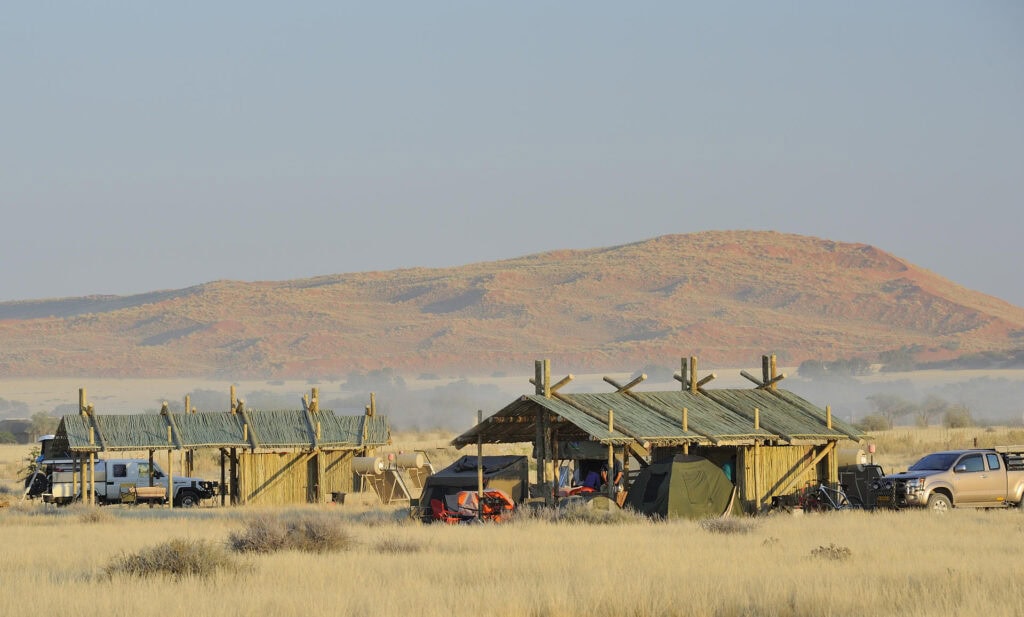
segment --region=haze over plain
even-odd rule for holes
[[[762,229],[871,244],[972,288],[1024,306],[1019,268],[1024,127],[1024,7],[1014,2],[817,3],[681,6],[676,3],[482,6],[473,3],[358,5],[315,2],[296,7],[257,3],[43,7],[31,4],[7,7],[0,23],[0,71],[6,81],[0,111],[7,120],[0,160],[0,199],[5,217],[0,301],[179,288],[217,279],[278,280],[345,272],[459,265],[557,249],[616,245],[666,234],[716,229]]]

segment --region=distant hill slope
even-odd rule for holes
[[[412,373],[458,371],[463,374],[529,370],[534,359],[550,358],[565,371],[630,370],[652,363],[670,366],[681,356],[698,355],[704,366],[754,366],[763,353],[777,353],[781,363],[794,364],[810,358],[832,359],[858,356],[873,361],[883,352],[920,344],[926,359],[937,360],[976,351],[1005,350],[1024,346],[1024,309],[963,287],[874,247],[773,232],[736,232],[672,235],[610,248],[560,251],[444,269],[414,269],[334,275],[293,281],[251,283],[219,281],[184,289],[143,294],[0,303],[0,375],[15,377],[80,376],[133,377],[186,376],[230,378],[303,378],[341,376],[353,371],[390,367]]]

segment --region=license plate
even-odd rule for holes
[[[880,503],[887,503],[891,500],[890,496],[886,495],[881,495],[877,496],[876,501]]]

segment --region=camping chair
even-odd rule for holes
[[[435,498],[430,500],[432,519],[436,521],[442,521],[448,524],[458,524],[462,519],[452,512],[447,509],[443,501]]]
[[[122,504],[131,505],[135,505],[138,503],[136,485],[133,483],[122,483],[119,488],[120,496],[120,500]]]

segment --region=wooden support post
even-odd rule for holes
[[[74,453],[72,455],[72,500],[74,496],[79,495],[79,478],[80,472],[84,475],[84,456]],[[84,499],[84,482],[81,494]]]
[[[167,468],[168,466],[167,475],[167,500],[168,508],[173,509],[174,491],[174,485],[173,478],[174,480],[173,463],[173,451],[169,446],[167,453]],[[168,431],[169,443],[170,441],[170,435],[171,431],[169,426]]]
[[[96,501],[95,494],[95,452],[90,449],[89,458],[89,485],[88,494],[89,492],[88,503],[91,505],[95,505]],[[89,426],[89,442],[90,446],[93,446],[95,442],[94,437],[94,426]]]
[[[628,491],[630,487],[628,484],[629,472],[629,449],[627,445],[625,448],[624,446],[622,451],[623,465],[623,490]]]
[[[691,355],[689,365],[690,363],[690,384],[689,384],[691,393],[696,394],[698,386],[697,383],[697,357]]]
[[[754,484],[754,495],[755,513],[760,513],[761,509],[760,478],[760,440],[755,440],[753,449]]]
[[[826,405],[826,425],[828,429],[832,429],[832,413],[830,405]]]
[[[753,449],[753,469],[754,481],[753,485],[754,491],[754,495],[755,513],[759,513],[761,508],[760,493],[760,440],[755,439]],[[760,430],[759,408],[754,407],[754,427],[755,431]]]
[[[237,448],[230,448],[229,472],[230,486],[230,501],[231,505],[237,505],[240,501],[240,491],[238,471]]]
[[[194,475],[194,462],[195,450],[192,448],[188,448],[184,454],[184,475],[190,477]],[[190,394],[185,394],[185,414],[193,414],[196,412],[191,408]]]
[[[230,385],[230,410],[232,414],[235,414],[237,410],[237,402],[236,389],[235,385]]]
[[[680,360],[680,375],[681,389],[684,391],[688,390],[688,382],[687,378],[688,374],[688,370],[687,359],[683,356]]]
[[[688,433],[688,408],[683,407],[682,412],[682,429],[684,433]],[[684,454],[689,454],[689,441],[685,441],[683,445]]]
[[[483,509],[484,489],[483,464],[483,443],[482,430],[477,430],[477,471],[478,503],[477,518],[482,520]],[[477,427],[483,424],[483,411],[478,409],[477,416]]]
[[[770,379],[768,380],[769,386],[772,391],[776,390],[777,386],[777,382],[776,377],[778,375],[777,368],[777,359],[775,354],[771,354],[769,359]]]
[[[535,443],[534,452],[536,463],[536,479],[538,491],[543,495],[546,504],[550,504],[550,497],[545,489],[546,481],[545,472],[546,462],[545,458],[546,440],[546,410],[542,407],[538,407],[536,418]],[[537,395],[550,397],[550,385],[546,379],[550,374],[548,361],[539,359],[535,364],[535,391]]]
[[[608,446],[608,456],[606,480],[608,497],[614,501],[615,497],[614,468],[614,445],[610,442]],[[612,433],[614,429],[614,411],[609,408],[608,415],[608,432]]]
[[[224,448],[220,448],[220,483],[219,487],[220,497],[220,504],[223,508],[226,504],[227,489],[226,466],[226,451]]]

